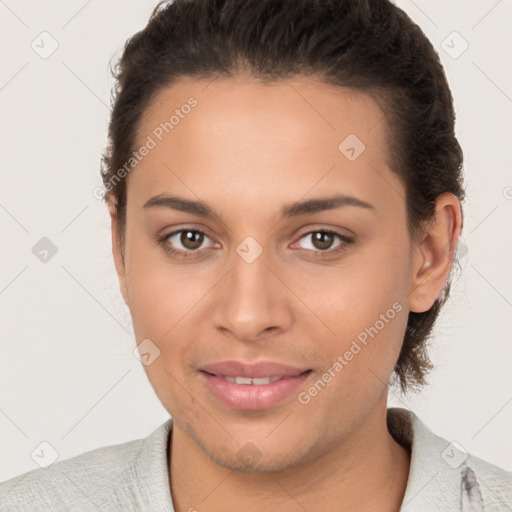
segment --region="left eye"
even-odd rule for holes
[[[333,241],[337,238],[341,241],[336,247],[351,243],[351,239],[346,236],[336,232],[327,230],[319,230],[317,231],[312,231],[303,235],[300,240],[310,237],[312,241],[312,247],[310,247],[313,251],[320,252],[325,252],[332,248]]]

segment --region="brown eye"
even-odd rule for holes
[[[179,239],[180,243],[187,249],[193,250],[197,249],[201,246],[204,239],[204,235],[202,232],[190,230],[182,230]]]
[[[326,250],[330,248],[334,240],[335,236],[331,233],[323,231],[313,233],[312,240],[313,244],[317,249],[322,250]]]
[[[173,255],[186,257],[200,255],[203,251],[199,249],[203,246],[205,239],[209,239],[208,235],[201,230],[191,229],[181,229],[165,235],[161,238],[157,238],[157,241],[165,251]]]
[[[311,252],[316,256],[333,256],[346,249],[349,245],[353,243],[354,240],[340,233],[329,230],[317,230],[315,231],[311,231],[303,235],[299,240],[311,240],[309,245],[312,247],[301,247],[309,250]],[[338,244],[334,245],[336,239],[340,240]]]

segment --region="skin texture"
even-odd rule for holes
[[[125,246],[120,246],[114,202],[109,203],[112,225],[113,253],[122,293],[132,315],[137,344],[148,338],[160,349],[160,356],[144,368],[154,390],[174,421],[171,440],[170,481],[175,510],[321,510],[398,511],[405,490],[409,467],[409,453],[392,439],[386,428],[387,384],[399,354],[409,311],[427,311],[441,291],[448,277],[461,226],[459,202],[451,193],[438,197],[436,217],[417,241],[408,233],[404,185],[391,170],[386,139],[387,125],[381,110],[368,95],[344,88],[335,88],[306,77],[267,85],[243,76],[208,81],[183,79],[153,98],[140,123],[136,147],[141,146],[154,129],[192,96],[199,102],[127,175],[127,217]],[[210,393],[197,371],[206,364],[230,359],[252,362],[268,360],[313,370],[298,392],[264,411],[242,411],[223,404]],[[306,405],[299,402],[297,393],[308,390],[366,328],[373,326],[394,303],[402,308]],[[328,196],[335,193],[352,196],[371,204],[373,208],[348,206],[280,220],[281,207],[291,202]],[[206,202],[221,216],[218,220],[166,208],[142,208],[147,200],[162,193]],[[207,235],[192,243],[179,234],[163,243],[190,257],[170,256],[155,239],[180,229],[201,229]],[[337,147],[351,133],[365,143],[365,150],[352,162]],[[249,236],[264,250],[251,264],[241,257],[236,248]],[[347,244],[336,236],[315,243],[314,233],[328,228],[354,240]],[[238,455],[247,443],[253,443],[258,455],[249,468]]]

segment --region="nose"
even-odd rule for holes
[[[278,266],[271,263],[268,252],[264,251],[251,261],[243,252],[233,254],[231,269],[216,289],[215,303],[213,319],[216,328],[227,333],[241,341],[250,342],[258,341],[289,329],[293,321],[291,298],[293,294],[285,284],[286,280]]]

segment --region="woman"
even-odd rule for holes
[[[401,10],[388,1],[321,0],[178,0],[157,6],[146,28],[132,37],[125,48],[116,76],[118,80],[102,174],[112,227],[113,255],[124,299],[130,310],[141,360],[155,392],[172,417],[146,439],[95,450],[8,481],[0,486],[1,510],[218,510],[497,511],[512,508],[510,473],[466,453],[462,448],[436,436],[410,411],[387,408],[388,385],[394,381],[405,391],[422,385],[431,366],[424,346],[449,290],[449,278],[462,224],[462,153],[455,136],[452,97],[437,54],[422,32]]]

